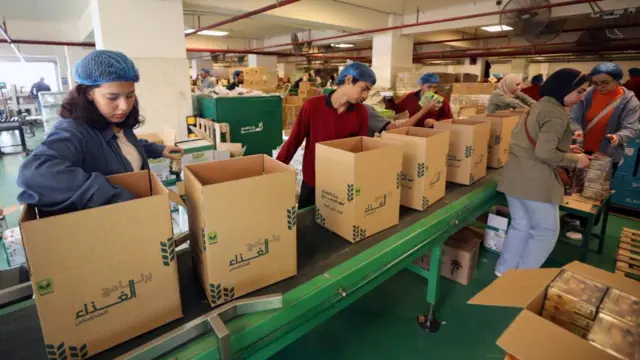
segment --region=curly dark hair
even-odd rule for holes
[[[104,130],[114,124],[103,116],[92,101],[87,96],[90,91],[100,86],[78,85],[70,91],[64,100],[59,111],[59,115],[63,118],[72,119],[76,121],[82,122],[98,130]],[[124,121],[115,124],[119,128],[136,128],[140,126],[144,123],[144,118],[140,115],[137,97],[134,104]]]

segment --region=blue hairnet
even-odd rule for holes
[[[132,60],[124,54],[120,52],[108,50],[94,50],[79,61],[75,66],[73,72],[73,76],[78,84],[93,86],[105,83],[122,81],[127,82],[139,82],[139,76],[138,70]]]
[[[234,81],[239,75],[243,73],[241,70],[238,70],[234,71],[232,77]]]
[[[208,74],[210,74],[210,70],[206,68],[201,68],[200,71],[201,72]]]
[[[629,76],[632,77],[640,77],[640,68],[630,68],[629,71]]]
[[[544,79],[542,74],[537,74],[531,78],[531,84],[534,85],[539,85],[543,83]]]
[[[427,72],[422,75],[419,79],[418,83],[420,84],[418,85],[433,84],[438,84],[440,83],[440,79],[439,75],[435,73]]]
[[[606,74],[610,76],[619,82],[623,77],[623,72],[621,67],[614,63],[608,62],[606,63],[601,63],[597,65],[591,70],[590,75],[591,77],[596,76],[602,74]]]
[[[336,80],[336,85],[343,85],[345,82],[347,77],[351,76],[355,79],[369,83],[374,86],[376,82],[376,76],[372,69],[368,66],[362,63],[358,62],[353,62],[345,67],[339,74]]]

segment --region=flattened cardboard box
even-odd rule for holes
[[[450,130],[450,136],[449,149],[447,157],[447,181],[465,185],[469,185],[473,183],[486,175],[488,149],[488,145],[490,133],[490,123],[482,120],[454,119],[449,119],[436,122],[435,129]]]
[[[182,316],[175,248],[173,238],[169,199],[180,202],[175,194],[169,192],[153,173],[142,171],[108,177],[112,184],[123,187],[138,196],[135,200],[54,216],[37,218],[36,209],[30,206],[24,208],[20,221],[38,313],[48,355],[59,358],[83,359],[165,324]]]
[[[402,144],[365,137],[355,137],[325,142],[316,144],[316,198],[315,221],[349,241],[356,242],[392,226],[398,224],[402,179]]]
[[[520,119],[520,115],[513,113],[509,114],[494,114],[478,115],[470,117],[469,120],[483,120],[491,122],[489,145],[488,150],[489,152],[487,166],[493,168],[500,168],[504,166],[508,160],[510,147],[512,130],[517,124]]]
[[[431,205],[445,196],[446,180],[447,151],[450,137],[449,131],[445,130],[411,127],[407,127],[383,132],[381,139],[403,144],[403,159],[401,205],[418,210],[424,210]]]
[[[519,359],[526,360],[619,360],[619,358],[592,344],[588,341],[540,316],[544,304],[547,287],[563,268],[591,280],[636,297],[640,297],[640,288],[637,281],[574,261],[561,269],[553,268],[510,270],[473,297],[468,303],[479,305],[517,307],[523,309],[497,341],[498,345],[508,353]]]
[[[296,228],[297,218],[296,195],[296,175],[294,169],[264,155],[255,155],[246,157],[189,165],[185,167],[185,190],[188,200],[189,226],[192,238],[191,246],[194,251],[194,262],[207,297],[213,307],[297,274]]]

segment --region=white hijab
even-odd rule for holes
[[[517,91],[517,83],[521,82],[520,76],[513,74],[509,74],[500,81],[498,85],[499,89],[508,96],[513,97]]]

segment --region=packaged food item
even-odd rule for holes
[[[588,336],[588,340],[593,344],[622,359],[629,360],[636,360],[640,359],[640,327],[627,324],[603,313],[599,313],[595,321],[594,325]]]
[[[555,324],[571,332],[580,337],[585,339],[588,337],[589,331],[578,326],[572,323],[568,322],[564,318],[556,316],[556,314],[543,310],[542,317],[549,320]]]
[[[597,310],[602,301],[607,290],[607,286],[592,281],[563,269],[556,277],[548,287],[546,299],[547,300],[560,308],[563,312],[573,312],[593,320],[597,314]]]
[[[587,331],[591,329],[593,325],[593,320],[587,318],[581,315],[574,312],[569,311],[565,311],[558,306],[551,302],[547,300],[544,305],[543,312],[543,317],[548,319],[556,323],[555,319],[559,322],[567,323],[581,328]],[[546,313],[550,317],[545,316]]]
[[[604,313],[629,324],[640,328],[640,299],[616,289],[610,289],[603,301],[600,308],[600,312]]]
[[[424,106],[425,101],[431,102],[435,102],[434,101],[438,104],[442,104],[444,99],[443,97],[433,92],[428,92],[424,93],[419,102],[420,106]]]

